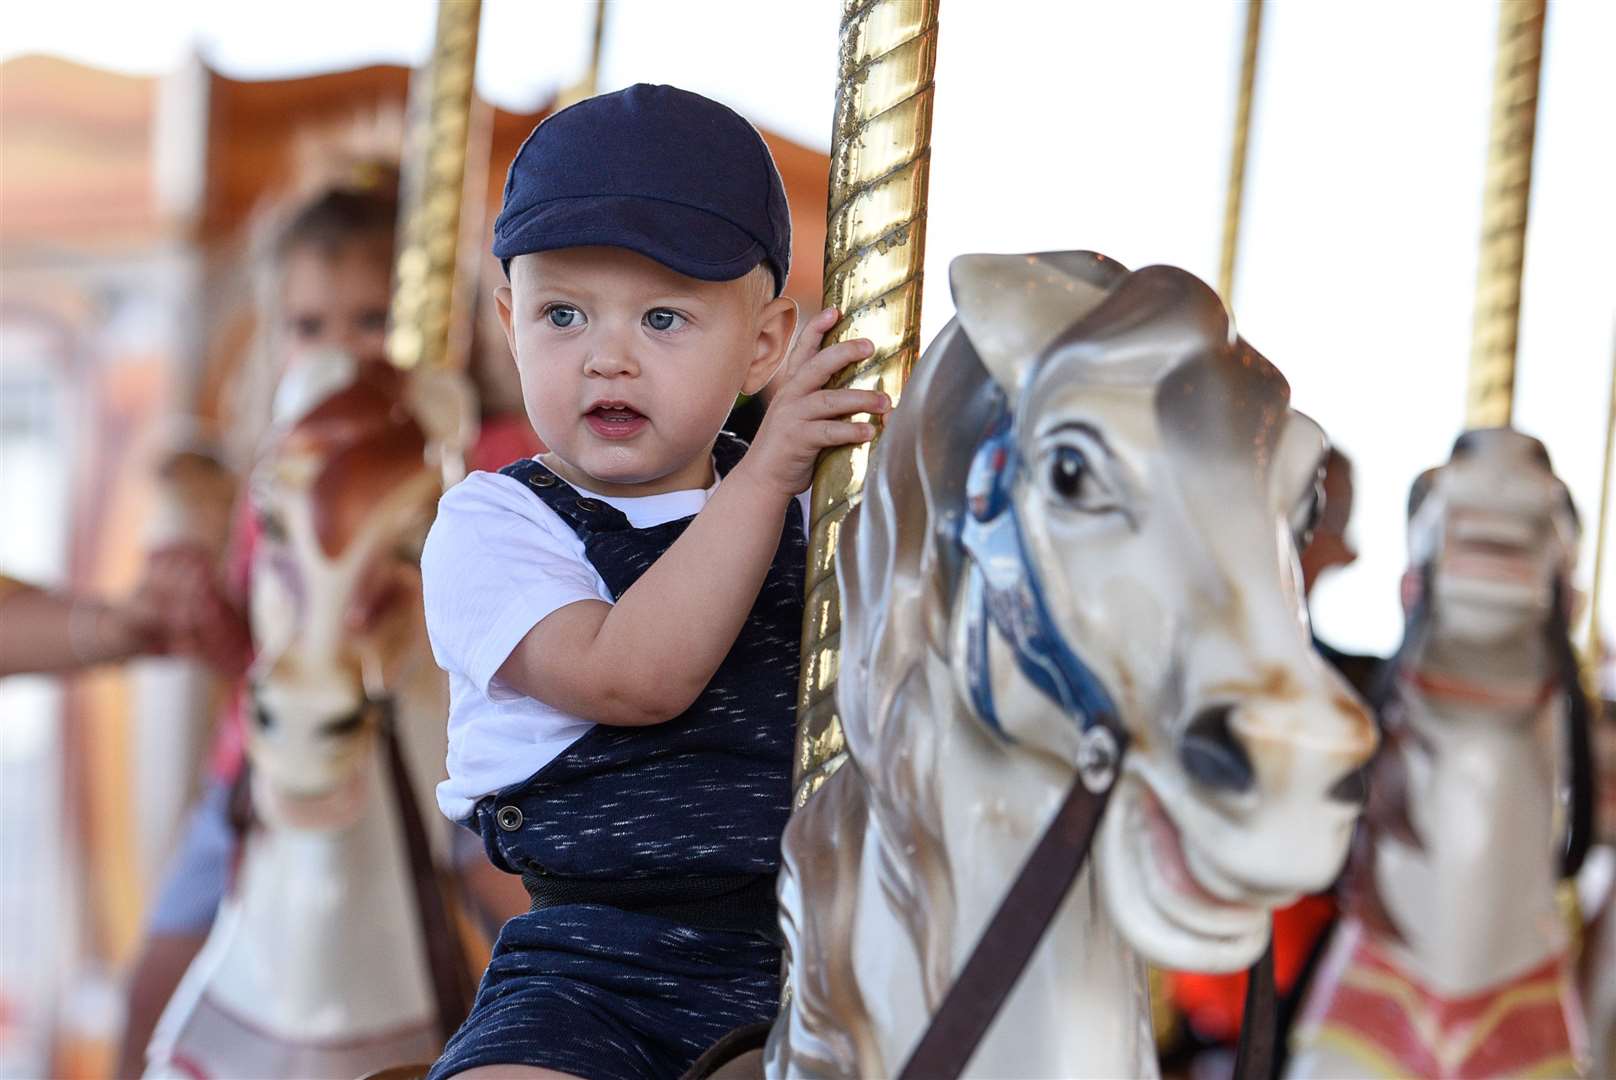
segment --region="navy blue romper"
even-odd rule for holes
[[[735,1027],[773,1017],[778,1007],[780,970],[773,888],[789,803],[806,543],[798,502],[793,500],[766,580],[739,637],[704,692],[684,714],[660,725],[633,728],[598,725],[528,780],[480,800],[469,823],[480,832],[494,865],[524,877],[534,909],[506,923],[499,936],[470,1014],[428,1076],[438,1080],[479,1065],[527,1063],[595,1080],[675,1079],[709,1046]],[[683,532],[691,518],[637,530],[614,508],[582,496],[535,461],[524,460],[501,471],[519,480],[575,530],[614,598],[621,596]],[[725,433],[713,451],[721,475],[738,464],[746,444]]]

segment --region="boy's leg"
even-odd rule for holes
[[[749,934],[695,929],[655,917],[592,905],[568,905],[542,909],[510,920],[503,928],[470,1015],[429,1072],[430,1080],[464,1077],[581,1077],[590,1080],[676,1080],[698,1056],[735,1027],[773,1017],[779,1001],[779,952],[774,944]]]

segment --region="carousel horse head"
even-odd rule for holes
[[[1578,518],[1567,487],[1554,473],[1546,449],[1539,440],[1507,428],[1469,430],[1455,442],[1448,462],[1419,476],[1409,498],[1409,541],[1411,576],[1405,595],[1410,611],[1423,604],[1430,620],[1424,631],[1481,647],[1508,641],[1569,614],[1568,591],[1579,538]]]
[[[871,779],[873,811],[922,856],[948,845],[920,818],[937,814],[916,767],[939,767],[908,677],[940,662],[979,739],[1003,760],[1036,760],[1054,785],[1116,783],[1093,855],[1099,893],[1126,941],[1157,964],[1225,971],[1253,963],[1268,942],[1269,910],[1329,884],[1343,861],[1361,803],[1360,770],[1378,741],[1369,714],[1311,645],[1296,552],[1318,509],[1325,440],[1318,425],[1289,407],[1289,384],[1235,332],[1217,295],[1189,272],[1157,265],[1134,272],[1091,252],[1021,256],[964,255],[950,268],[957,318],[930,347],[886,433],[856,521],[843,540],[844,653],[840,704],[851,756]],[[928,887],[900,874],[889,887],[898,894]],[[995,800],[991,772],[980,777],[984,806]]]
[[[1406,622],[1403,640],[1372,696],[1393,742],[1408,736],[1396,707],[1405,682],[1435,697],[1468,703],[1473,707],[1444,710],[1442,716],[1488,723],[1533,724],[1549,702],[1560,704],[1565,728],[1567,828],[1561,871],[1574,874],[1590,844],[1595,793],[1589,729],[1591,708],[1580,682],[1578,660],[1571,637],[1572,581],[1581,528],[1569,490],[1554,472],[1547,450],[1539,440],[1508,428],[1469,430],[1456,440],[1447,463],[1419,475],[1407,500],[1410,565],[1402,585]],[[1373,842],[1383,831],[1420,846],[1408,813],[1406,780],[1400,755],[1383,753],[1373,768],[1374,793],[1365,817],[1366,828],[1349,893],[1380,932],[1400,937],[1374,889]]]
[[[306,364],[278,395],[275,440],[253,475],[253,501],[259,533],[251,574],[251,623],[258,656],[252,672],[247,725],[255,810],[273,825],[336,828],[355,820],[371,784],[379,726],[410,696],[444,697],[426,639],[418,560],[442,481],[411,379],[385,365],[356,363],[334,354]],[[441,769],[442,746],[410,754],[431,778]]]

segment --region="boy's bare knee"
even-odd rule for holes
[[[476,1067],[454,1075],[450,1080],[579,1080],[575,1075],[548,1069],[513,1064],[511,1065],[489,1065]]]

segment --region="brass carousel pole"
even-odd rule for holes
[[[466,296],[457,297],[457,270],[461,263],[461,208],[466,186],[469,140],[480,138],[482,157],[487,158],[487,115],[473,125],[474,82],[481,0],[440,0],[432,52],[427,65],[413,76],[402,176],[400,234],[387,344],[388,360],[401,369],[424,372],[443,371],[453,362],[451,351],[453,316],[466,312]],[[446,1042],[468,1012],[474,987],[449,896],[439,887],[426,830],[412,810],[407,769],[389,724],[384,720],[382,736],[404,826],[403,830],[439,1036]]]
[[[1590,669],[1598,665],[1603,655],[1603,644],[1600,639],[1600,607],[1604,600],[1607,573],[1609,569],[1605,556],[1609,536],[1608,527],[1612,513],[1611,492],[1616,461],[1616,357],[1612,359],[1600,491],[1596,508],[1597,518],[1594,531],[1594,559],[1584,657]],[[1590,686],[1596,700],[1602,700],[1601,688],[1596,685]],[[1590,670],[1590,676],[1597,676],[1597,670]]]
[[[937,26],[938,0],[844,0],[832,145],[823,301],[843,313],[826,342],[864,337],[875,343],[872,357],[841,372],[832,385],[884,390],[896,401],[918,353]],[[843,743],[833,695],[839,662],[840,605],[833,564],[841,523],[860,494],[873,446],[829,450],[821,456],[814,475],[795,768],[798,805],[839,765]]]
[[[439,4],[433,49],[427,67],[416,75],[412,88],[403,181],[400,236],[387,347],[390,362],[403,369],[442,367],[447,363],[454,298],[461,205],[466,171],[481,0],[444,0]]]
[[[1219,269],[1219,293],[1225,304],[1232,306],[1243,203],[1244,188],[1263,11],[1263,0],[1248,0],[1247,5],[1240,74],[1226,195]]]
[[[1467,428],[1502,426],[1511,423],[1522,273],[1540,76],[1546,0],[1503,0],[1499,5],[1499,25],[1483,212],[1481,255],[1478,270],[1466,415]]]

